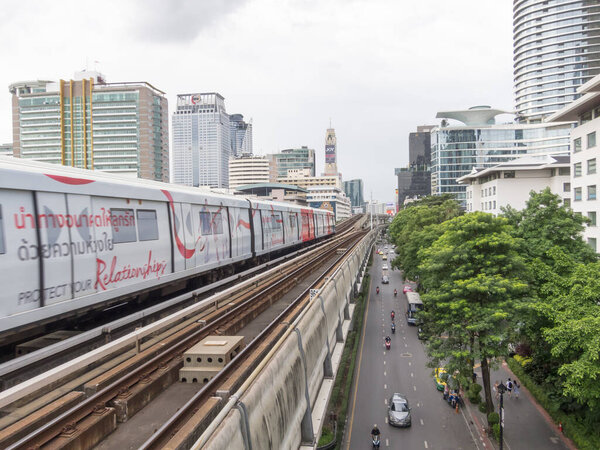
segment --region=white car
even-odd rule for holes
[[[382,270],[388,270],[388,266],[389,265],[385,264],[382,266]]]

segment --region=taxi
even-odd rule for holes
[[[442,391],[444,391],[444,389],[446,385],[446,381],[448,377],[448,375],[445,369],[443,368],[436,368],[434,371],[434,381],[436,385],[437,390]]]

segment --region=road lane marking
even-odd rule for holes
[[[386,365],[386,361],[384,360],[383,364],[384,362],[384,365]]]
[[[384,372],[384,376],[387,376],[387,372],[385,370]]]
[[[414,377],[414,373],[411,372],[411,377]]]
[[[387,405],[387,399],[384,399],[384,404]]]
[[[416,386],[413,385],[413,390],[416,391]]]
[[[420,419],[420,423],[423,427],[424,424],[423,419]]]
[[[388,424],[388,417],[385,418],[385,423]]]
[[[386,438],[386,447],[389,447],[389,439]]]
[[[369,290],[366,301],[361,340],[360,351],[357,370],[357,376],[356,383],[354,387],[354,396],[352,406],[347,445],[347,450],[349,450],[351,440],[353,421],[355,409],[357,394],[358,386],[360,377],[360,373],[365,337],[366,329],[367,327],[368,311],[370,300],[371,291]]]
[[[409,361],[408,365],[411,366],[411,362]]]
[[[387,389],[387,384],[384,384],[384,389]]]
[[[427,441],[424,441],[424,446],[427,450],[428,449],[428,445]]]
[[[409,347],[408,346],[405,342],[405,347]]]

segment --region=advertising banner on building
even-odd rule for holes
[[[336,210],[335,206],[337,205],[328,201],[322,201],[320,202],[309,202],[309,206],[313,208],[322,209],[330,211],[334,213],[335,215]]]
[[[386,214],[390,215],[394,215],[396,212],[396,204],[394,203],[387,203],[386,202],[385,207]]]
[[[326,164],[332,164],[336,163],[336,150],[334,145],[326,145],[325,150],[325,160]]]

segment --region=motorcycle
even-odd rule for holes
[[[372,444],[374,449],[379,449],[380,447],[380,439],[378,435],[374,435],[376,436],[372,436]]]
[[[393,334],[395,334],[396,326],[395,328],[395,323],[392,322],[391,326],[391,330]]]
[[[394,321],[395,319],[395,313],[393,310],[391,313],[391,320]]]
[[[377,285],[376,290],[376,294],[379,294],[379,288]]]
[[[386,338],[385,343],[386,350],[390,350],[391,346],[391,340],[388,336],[388,338]]]
[[[397,295],[397,291],[395,288],[394,293],[394,297],[398,296]]]

